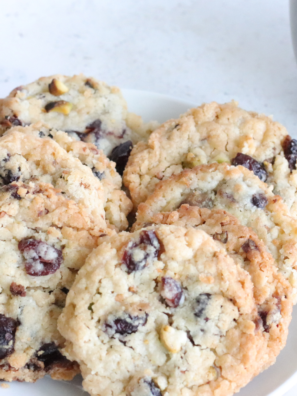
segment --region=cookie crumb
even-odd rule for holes
[[[4,384],[1,384],[1,388],[7,389],[10,388],[10,385],[6,383],[2,383]]]

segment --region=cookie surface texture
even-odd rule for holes
[[[59,329],[67,340],[64,352],[68,358],[79,362],[84,380],[83,386],[92,395],[160,395],[164,393],[171,395],[229,395],[237,391],[262,369],[261,359],[266,355],[269,348],[269,335],[260,319],[262,306],[257,304],[253,294],[253,285],[250,274],[237,264],[221,245],[202,230],[169,225],[159,225],[140,230],[131,234],[123,233],[115,237],[105,237],[88,258],[85,266],[81,269],[67,298],[67,305],[59,320]],[[272,325],[277,327],[279,318]]]

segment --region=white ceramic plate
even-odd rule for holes
[[[237,396],[282,396],[292,387],[297,383],[297,336],[297,306],[295,312],[296,315],[291,324],[289,337],[287,345],[278,358],[276,364],[256,378],[245,388]],[[129,109],[137,114],[142,115],[145,121],[156,120],[163,122],[168,119],[175,117],[184,112],[195,104],[179,100],[163,95],[147,92],[128,90],[123,90],[124,95],[128,102]],[[11,383],[9,389],[2,389],[0,386],[0,394],[4,396],[77,396],[88,395],[81,389],[81,381],[79,377],[70,383],[54,381],[48,378],[46,378],[34,384],[18,383]]]

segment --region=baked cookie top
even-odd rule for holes
[[[99,247],[93,251],[80,271],[67,298],[66,306],[59,320],[59,329],[67,341],[63,352],[71,359],[79,362],[84,380],[83,386],[92,395],[118,395],[122,394],[141,395],[181,394],[210,395],[230,395],[237,391],[262,369],[262,361],[268,350],[269,336],[262,318],[266,315],[266,306],[257,304],[253,295],[253,285],[250,274],[237,264],[221,245],[202,230],[168,225],[150,226],[131,234],[122,233],[115,237],[103,237]],[[270,311],[270,325],[275,328],[282,320],[278,311]]]
[[[270,333],[269,351],[266,356],[267,360],[263,360],[263,366],[273,363],[276,357],[285,344],[287,336],[288,325],[290,321],[292,304],[291,293],[291,287],[277,269],[276,264],[272,256],[268,253],[264,244],[252,229],[241,225],[237,219],[225,211],[220,209],[214,209],[200,208],[196,206],[190,206],[185,204],[175,211],[153,214],[150,220],[154,224],[163,224],[197,228],[204,231],[211,236],[215,240],[221,243],[233,260],[246,270],[250,274],[254,287],[253,291],[256,304],[270,307],[267,311],[278,311],[283,318],[281,326],[271,328],[265,324],[266,316],[262,315],[263,322],[267,332]],[[151,225],[139,222],[134,223],[134,231]]]
[[[118,88],[109,86],[105,83],[94,78],[88,78],[82,74],[70,77],[62,75],[55,75],[41,78],[36,81],[26,85],[18,87],[11,92],[8,97],[0,100],[0,123],[3,131],[12,126],[25,125],[40,121],[47,123],[49,127],[68,132],[75,139],[80,139],[92,143],[109,155],[115,147],[127,141],[135,142],[147,137],[155,125],[151,124],[144,125],[140,117],[127,111],[127,104]]]
[[[187,169],[177,175],[159,183],[156,187],[154,193],[143,203],[138,206],[137,221],[141,223],[151,222],[151,217],[160,212],[170,212],[177,209],[183,204],[204,208],[225,210],[236,217],[242,225],[251,227],[257,235],[264,243],[276,261],[277,266],[294,289],[295,301],[297,297],[297,258],[297,228],[295,219],[289,215],[288,210],[281,197],[274,195],[269,187],[250,171],[241,166],[236,167],[225,164],[212,164],[198,166],[192,169]]]
[[[136,206],[147,198],[158,182],[180,172],[186,168],[192,168],[198,165],[219,162],[233,163],[233,165],[242,165],[252,170],[261,180],[273,184],[276,193],[282,195],[288,206],[293,212],[297,211],[297,203],[295,208],[295,199],[297,202],[296,186],[297,186],[295,166],[297,155],[297,142],[285,144],[288,133],[283,126],[264,115],[246,111],[239,108],[235,102],[220,105],[216,101],[190,110],[179,118],[165,122],[152,133],[147,143],[141,142],[133,149],[128,162],[124,176],[124,183],[130,191],[132,200]],[[289,144],[290,148],[284,150]]]
[[[44,123],[39,122],[26,127],[19,126],[11,128],[8,133],[17,132],[38,138],[54,140],[69,154],[73,157],[79,159],[82,164],[87,166],[91,169],[92,173],[100,182],[103,188],[105,216],[110,225],[115,226],[117,230],[125,230],[128,226],[127,215],[132,211],[132,203],[123,190],[121,190],[122,184],[122,180],[115,168],[115,163],[109,160],[102,151],[92,144],[74,140],[65,132],[49,129]]]
[[[9,381],[15,380],[33,382],[49,373],[53,378],[69,380],[79,371],[76,363],[69,362],[60,354],[65,341],[57,329],[57,320],[65,303],[66,296],[73,282],[78,269],[82,266],[87,256],[97,244],[99,235],[89,212],[82,206],[67,198],[52,186],[45,183],[15,181],[0,188],[0,337],[0,378]]]
[[[27,182],[31,180],[50,184],[63,193],[68,198],[74,201],[88,211],[90,218],[92,218],[94,227],[100,233],[107,228],[104,208],[106,199],[103,185],[98,178],[93,173],[89,167],[85,166],[76,158],[72,155],[68,153],[57,143],[50,139],[44,139],[27,135],[16,130],[13,130],[2,137],[0,143],[0,185],[8,185],[15,181]]]

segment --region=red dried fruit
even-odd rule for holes
[[[147,377],[143,379],[143,382],[148,385],[150,392],[151,395],[154,396],[162,396],[161,390],[160,389],[153,380],[152,378],[148,377]]]
[[[122,175],[124,171],[134,144],[130,141],[126,141],[113,149],[111,154],[109,158],[116,163],[116,169],[119,174]]]
[[[141,270],[145,267],[147,263],[158,257],[161,247],[160,242],[154,230],[150,230],[146,231],[141,231],[138,242],[130,242],[127,247],[123,255],[122,263],[126,268],[126,270],[129,274],[135,271]]]
[[[247,254],[251,253],[254,250],[259,250],[259,249],[255,242],[251,239],[247,239],[245,243],[242,246],[243,251]]]
[[[211,297],[211,294],[209,293],[201,293],[196,299],[194,309],[194,315],[199,318],[203,315],[204,311],[205,311]]]
[[[178,307],[183,301],[184,299],[184,295],[180,282],[179,282],[174,279],[170,277],[163,277],[162,280],[161,296],[162,296],[168,306],[174,308]]]
[[[12,282],[10,286],[10,291],[13,296],[17,296],[24,297],[26,296],[26,291],[25,287],[14,282]]]
[[[285,157],[287,160],[291,171],[295,169],[296,169],[297,153],[297,141],[296,139],[292,139],[289,135],[287,135],[283,142],[283,148]]]
[[[142,316],[133,316],[129,314],[124,314],[124,317],[113,319],[115,320],[110,320],[105,323],[105,330],[111,338],[114,334],[119,334],[124,336],[129,335],[133,333],[136,333],[138,329],[140,326],[144,326],[147,322],[148,313]]]
[[[67,359],[63,356],[54,342],[50,343],[46,343],[42,345],[40,349],[36,352],[36,358],[40,361],[44,363],[44,368],[46,369],[50,367],[52,365],[58,362],[60,362],[65,360]]]
[[[243,166],[251,171],[257,176],[258,176],[261,181],[266,181],[267,179],[267,173],[265,169],[264,164],[255,160],[255,159],[248,155],[242,153],[238,153],[235,158],[233,158],[231,162],[233,166],[237,166],[239,165]]]
[[[38,240],[32,239],[25,239],[19,242],[18,247],[24,256],[26,260],[25,264],[25,268],[28,275],[35,276],[44,276],[55,273],[60,267],[62,262],[62,251],[44,242]]]
[[[266,206],[268,202],[267,198],[263,193],[253,194],[251,201],[253,205],[261,209],[264,209]]]
[[[14,351],[15,335],[17,327],[17,321],[12,318],[7,317],[2,314],[0,314],[0,359],[2,359],[12,354]]]

